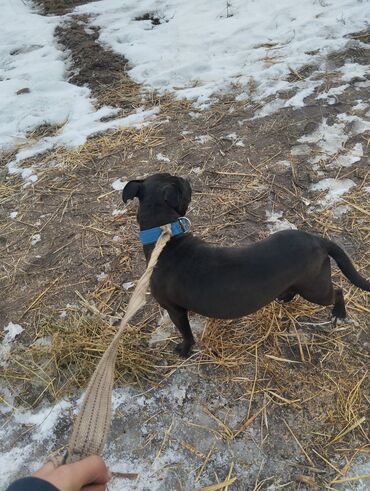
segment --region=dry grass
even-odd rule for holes
[[[29,346],[15,345],[10,353],[11,361],[7,366],[1,368],[1,377],[7,381],[9,387],[18,387],[15,393],[18,401],[35,406],[45,397],[50,400],[57,400],[64,396],[72,393],[77,389],[84,387],[92,374],[98,361],[107,348],[115,332],[115,328],[100,316],[82,314],[76,309],[69,312],[68,318],[52,317],[41,319],[36,331],[34,339]],[[149,319],[145,318],[141,324],[134,326],[128,326],[123,336],[116,363],[116,384],[121,385],[136,383],[141,385],[147,382],[155,383],[163,374],[161,367],[162,357],[160,351],[147,347],[151,335],[144,329]]]
[[[153,166],[152,153],[158,151],[170,151],[173,141],[168,141],[163,124],[155,124],[141,129],[122,129],[89,139],[85,145],[76,150],[58,149],[42,157],[43,167],[37,170],[39,180],[18,197],[22,184],[17,179],[2,183],[0,188],[1,204],[21,204],[18,220],[0,222],[0,234],[9,238],[3,257],[7,267],[0,279],[8,281],[4,292],[11,292],[18,284],[30,260],[29,236],[54,224],[53,233],[61,227],[78,229],[78,238],[65,239],[55,244],[52,254],[67,251],[82,258],[77,268],[78,281],[86,281],[87,289],[78,297],[79,305],[68,309],[68,318],[60,318],[61,307],[56,305],[56,297],[66,291],[81,290],[84,284],[78,284],[70,271],[63,271],[68,259],[62,259],[62,275],[53,276],[53,264],[46,282],[37,286],[23,306],[23,319],[31,323],[34,331],[26,344],[14,344],[9,365],[0,368],[0,374],[14,394],[19,405],[36,406],[44,397],[54,400],[85,386],[99,358],[108,345],[114,333],[113,316],[121,317],[130,294],[121,287],[122,281],[138,278],[144,263],[136,236],[135,207],[130,205],[124,214],[115,217],[103,213],[111,203],[111,175],[105,176],[107,161],[117,174],[132,176],[165,169],[178,174],[189,169],[181,161]],[[295,427],[286,419],[285,424],[291,439],[298,447],[306,467],[295,474],[297,482],[315,489],[329,489],[344,479],[355,457],[368,451],[369,440],[366,413],[369,404],[368,355],[365,341],[368,335],[368,295],[345,282],[342,274],[336,272],[334,279],[344,290],[350,321],[333,326],[329,320],[329,310],[297,299],[286,305],[275,302],[254,314],[236,321],[207,320],[195,354],[185,362],[172,355],[172,339],[149,348],[150,332],[158,315],[158,307],[148,305],[122,340],[117,362],[116,385],[136,384],[142,387],[155,387],[180,366],[210,367],[219,378],[242,390],[248,410],[245,418],[238,427],[233,427],[226,419],[213,414],[218,422],[217,437],[226,442],[238,437],[257,420],[267,432],[270,418],[279,410],[295,418]],[[320,193],[309,196],[313,212],[307,205],[307,189],[298,184],[300,169],[293,159],[289,177],[284,181],[275,173],[275,162],[282,158],[280,148],[254,159],[241,161],[231,159],[221,167],[217,165],[216,153],[223,159],[235,150],[235,143],[218,137],[213,131],[229,117],[231,108],[242,111],[245,102],[235,103],[226,97],[193,124],[199,134],[212,134],[212,143],[199,151],[203,174],[194,177],[193,220],[195,233],[217,244],[230,245],[266,236],[264,210],[282,209],[286,218],[299,227],[312,230],[328,236],[350,238],[351,253],[359,270],[366,276],[370,263],[370,208],[364,188],[369,185],[367,173],[361,172],[362,184],[342,199],[351,209],[338,220],[330,210],[319,210]],[[187,117],[190,103],[152,94],[150,104],[161,105],[161,120]],[[281,130],[294,123],[271,118],[256,129],[261,136]],[[37,208],[46,198],[51,209],[48,219],[37,227],[29,208]],[[97,268],[108,257],[117,263],[106,280],[96,285]],[[214,489],[231,488],[235,476],[231,472]],[[194,142],[183,136],[181,156],[193,150]],[[255,489],[263,489],[270,479],[256,480]],[[84,209],[88,194],[93,193],[92,209]],[[201,475],[211,455],[202,455]],[[85,215],[71,218],[71,211],[82,209]],[[39,164],[40,158],[27,161],[26,166]],[[127,100],[128,95],[114,94],[115,99]],[[117,233],[125,238],[120,242],[112,240]],[[134,86],[130,103],[138,96]],[[334,456],[344,457],[340,466]],[[302,73],[292,73],[292,77],[304,77]]]

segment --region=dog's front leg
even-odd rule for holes
[[[175,350],[180,356],[184,357],[188,357],[190,354],[192,346],[195,342],[188,319],[187,310],[181,307],[177,306],[173,306],[169,307],[165,307],[172,321],[178,329],[183,337],[183,341],[176,346]]]

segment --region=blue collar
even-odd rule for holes
[[[148,245],[156,243],[162,233],[161,227],[155,227],[150,229],[140,231],[139,235],[141,243],[144,245]],[[171,224],[172,236],[180,235],[184,233],[188,233],[190,231],[191,221],[186,217],[180,217],[177,221]]]

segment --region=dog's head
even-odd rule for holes
[[[146,179],[129,181],[123,189],[122,196],[124,203],[131,199],[139,198],[139,208],[137,216],[140,227],[144,229],[155,227],[174,222],[177,218],[185,215],[191,200],[191,186],[187,179],[166,173],[160,173],[147,177]]]

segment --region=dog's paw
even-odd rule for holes
[[[277,302],[282,304],[287,303],[293,300],[296,295],[296,293],[294,292],[286,292],[286,293],[279,295],[276,299]]]
[[[178,344],[177,344],[174,349],[176,353],[178,353],[181,357],[185,358],[190,357],[192,344],[182,342]]]
[[[333,326],[336,327],[336,326],[344,323],[346,318],[347,317],[339,316],[332,316],[331,319]]]

